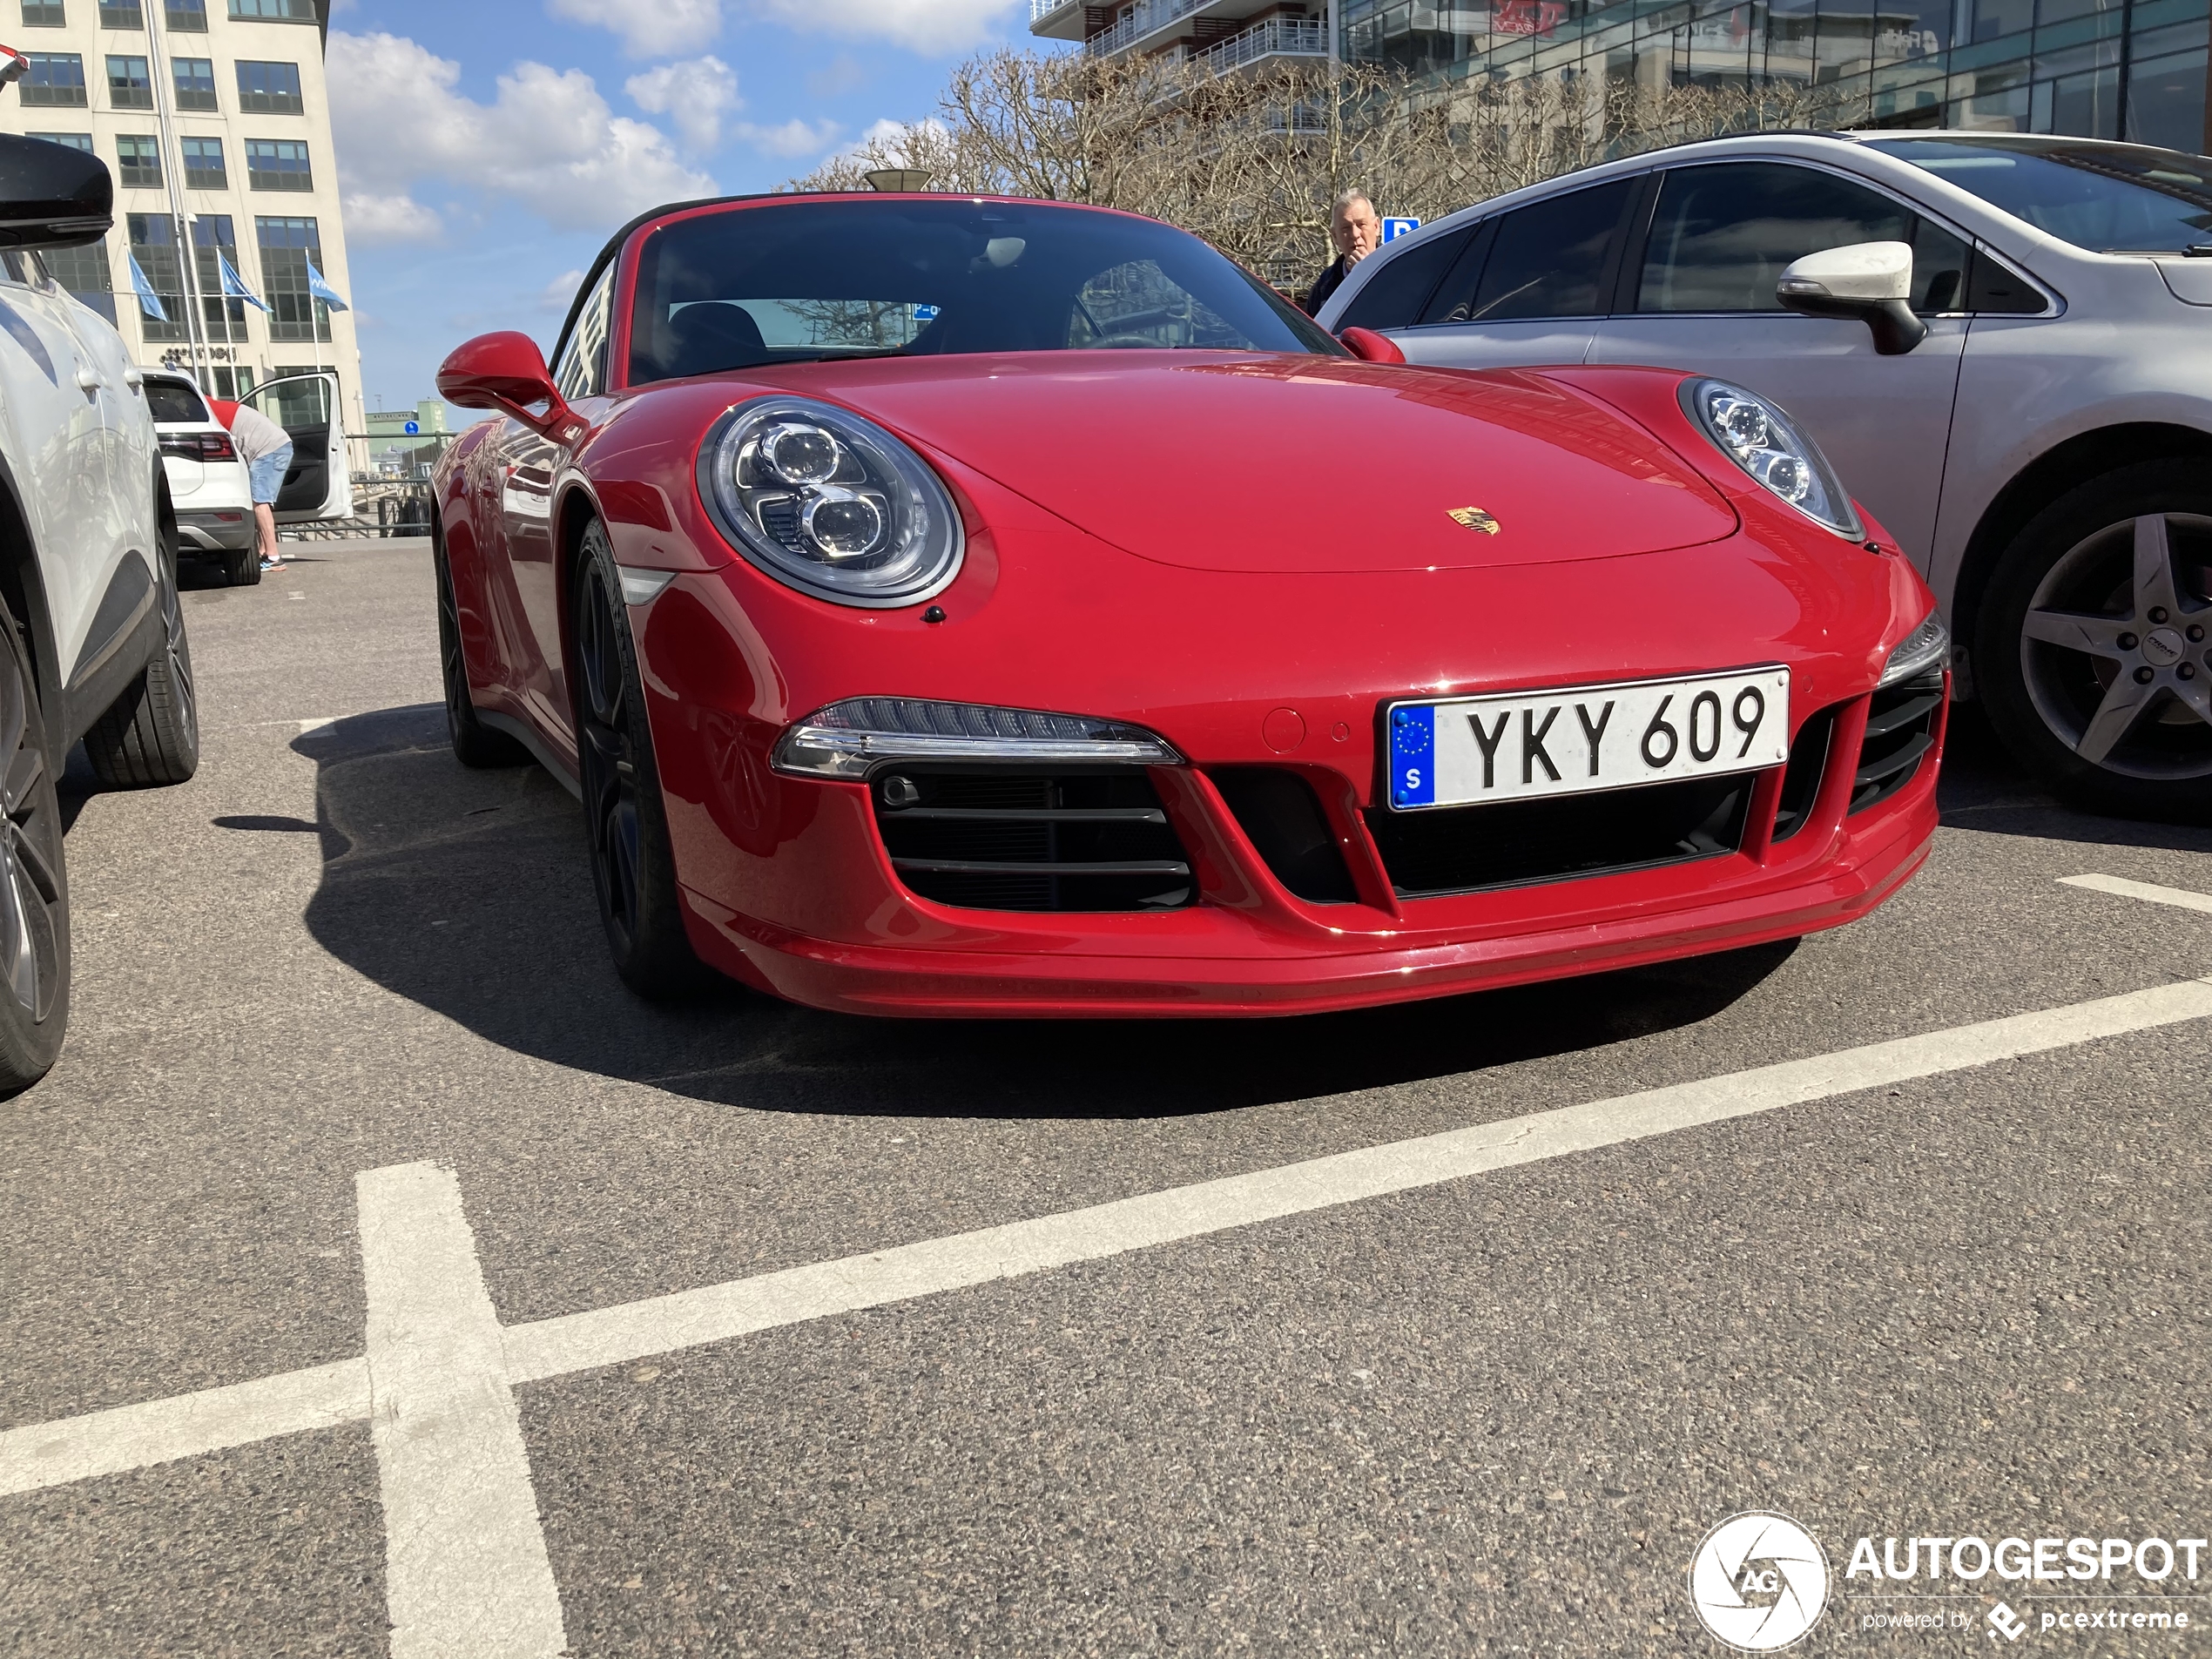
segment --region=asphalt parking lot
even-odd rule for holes
[[[1844,1570],[1857,1536],[2204,1537],[2212,1517],[2212,830],[2088,819],[2039,797],[1962,718],[1934,856],[1905,893],[1867,921],[1790,947],[1372,1014],[1256,1024],[873,1024],[729,995],[672,1013],[633,1001],[606,966],[571,799],[538,770],[466,773],[445,750],[427,543],[323,544],[258,589],[187,593],[206,738],[199,777],[178,790],[74,796],[75,1012],[61,1065],[0,1114],[0,1649],[12,1655],[597,1655],[1714,1654],[1683,1581],[1700,1536],[1737,1510],[1778,1510],[1823,1541],[1836,1591],[1802,1652],[2011,1650],[1982,1621],[2001,1595],[2039,1649],[2069,1638],[2033,1622],[2102,1582],[1951,1586],[1967,1629],[1872,1629],[1905,1592]],[[2171,1628],[2074,1637],[2097,1654],[2212,1652],[2212,1636]],[[2202,1581],[2130,1586],[2212,1624],[2212,1560]]]

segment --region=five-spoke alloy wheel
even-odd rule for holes
[[[2035,520],[2000,562],[1983,613],[1975,657],[1993,723],[2023,761],[2060,791],[2104,810],[2161,816],[2212,806],[2212,488],[2195,462],[2148,462],[2103,477],[2070,494]]]

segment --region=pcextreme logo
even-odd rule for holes
[[[1722,1642],[1742,1652],[1762,1653],[1781,1650],[1800,1641],[1818,1622],[1829,1598],[1830,1574],[1825,1554],[1809,1532],[1785,1516],[1756,1510],[1729,1517],[1707,1534],[1692,1556],[1689,1576],[1691,1602],[1706,1629]]]

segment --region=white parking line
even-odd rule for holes
[[[515,1397],[504,1371],[501,1333],[453,1174],[425,1163],[364,1172],[357,1179],[365,1285],[370,1424],[386,1525],[386,1586],[394,1659],[556,1659],[566,1648],[560,1603],[543,1535]]]
[[[2191,891],[2144,883],[2107,875],[2091,873],[2058,879],[2060,884],[2206,914],[2212,914],[2212,896]]]
[[[1031,1220],[502,1330],[506,1382],[536,1381],[835,1314],[1002,1279],[1686,1128],[2212,1016],[2212,977],[1958,1028],[1250,1173]],[[259,1380],[0,1432],[0,1494],[33,1491],[371,1416],[371,1361],[354,1359]]]

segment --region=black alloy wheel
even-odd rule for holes
[[[525,747],[511,735],[486,727],[475,711],[468,681],[456,604],[449,566],[441,536],[432,543],[444,698],[450,743],[455,756],[463,765],[475,769],[493,769],[525,765],[532,759]]]
[[[2151,817],[2199,817],[2212,810],[2212,486],[2201,462],[2165,460],[2123,469],[2074,490],[2033,522],[2000,559],[1983,610],[1974,661],[1994,725],[2020,759],[2055,790],[2096,810]]]
[[[633,991],[655,1001],[682,996],[698,988],[705,976],[683,927],[670,840],[625,602],[608,537],[595,520],[581,537],[571,592],[579,761],[590,861],[604,925],[617,972]]]
[[[58,1055],[66,1023],[69,992],[70,938],[63,833],[45,725],[14,618],[0,605],[0,1096],[12,1095],[43,1078]]]

